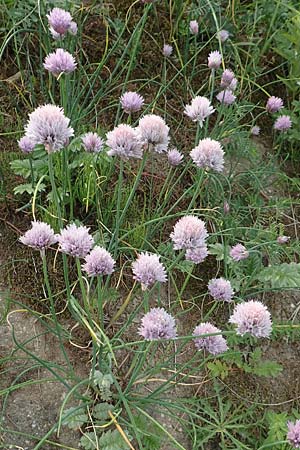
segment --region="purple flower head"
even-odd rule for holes
[[[176,330],[176,324],[174,318],[169,314],[162,308],[153,308],[143,316],[139,330],[139,334],[146,340],[174,339],[177,335]]]
[[[287,439],[292,447],[295,448],[300,448],[300,420],[296,420],[295,422],[288,421],[287,424],[288,428]]]
[[[283,116],[278,117],[275,122],[274,125],[274,129],[280,131],[286,131],[291,128],[292,124],[290,117],[291,116],[285,115],[281,115]]]
[[[208,255],[208,249],[206,245],[204,245],[200,247],[190,248],[187,249],[185,255],[185,259],[194,263],[194,264],[198,264],[203,262]]]
[[[54,233],[53,229],[46,223],[38,221],[34,221],[31,223],[32,227],[22,236],[18,239],[24,244],[37,250],[44,250],[57,242],[57,237]]]
[[[223,208],[224,214],[226,215],[230,213],[230,206],[228,202],[226,201],[224,201]]]
[[[260,133],[260,127],[255,125],[255,126],[252,127],[250,131],[251,135],[254,136],[258,136]]]
[[[246,259],[249,257],[249,253],[245,247],[241,244],[236,244],[236,245],[232,247],[230,251],[230,255],[233,260],[237,262],[241,260]]]
[[[205,224],[202,220],[195,216],[188,215],[179,219],[174,226],[173,231],[170,235],[170,237],[173,242],[175,250],[185,249],[184,250],[190,249],[194,250],[200,247],[205,247],[205,241],[208,236],[208,233]]]
[[[190,153],[190,155],[197,167],[206,169],[207,170],[211,169],[217,172],[222,172],[224,165],[224,152],[221,145],[218,141],[213,140],[209,138],[204,139],[200,140],[198,146],[193,149]]]
[[[232,315],[229,319],[229,322],[237,326],[237,334],[241,335],[243,336],[246,332],[258,338],[269,337],[271,333],[272,329],[272,325],[271,316],[268,310],[265,305],[258,301],[251,300],[246,302],[238,304],[235,308]]]
[[[160,256],[155,254],[151,254],[146,252],[147,253],[141,253],[138,257],[132,264],[132,271],[134,275],[133,278],[137,281],[141,283],[142,290],[146,290],[150,287],[157,281],[162,283],[167,281],[167,277],[165,268],[159,260]]]
[[[74,134],[73,128],[69,127],[70,119],[65,116],[62,108],[50,104],[37,107],[29,116],[29,120],[25,128],[26,135],[34,145],[40,144],[44,145],[46,149],[49,153],[54,152],[59,150],[68,144],[69,140]]]
[[[61,252],[65,253],[72,256],[82,258],[86,257],[90,251],[94,243],[93,237],[89,234],[89,228],[82,226],[78,226],[75,224],[70,224],[63,229],[58,236],[58,240]]]
[[[99,246],[95,246],[89,254],[85,256],[85,263],[82,267],[85,272],[90,276],[94,276],[109,275],[113,273],[115,264],[115,260],[114,260],[109,252],[103,248]]]
[[[148,114],[150,115],[146,115],[139,120],[139,124],[137,128],[137,132],[143,144],[147,146],[149,150],[152,150],[158,153],[162,153],[167,151],[170,138],[169,135],[169,128],[161,117],[153,114]]]
[[[118,156],[125,159],[132,158],[142,158],[143,152],[142,143],[135,129],[129,125],[124,124],[120,124],[111,131],[107,133],[107,139],[106,143],[109,148],[108,155],[113,156]]]
[[[236,99],[236,97],[233,93],[231,89],[224,89],[226,90],[222,90],[216,97],[219,102],[224,104],[225,105],[229,105],[233,104]]]
[[[205,350],[212,354],[212,355],[216,355],[227,351],[228,347],[226,341],[221,334],[213,336],[201,336],[203,335],[217,333],[221,333],[221,330],[211,324],[207,322],[199,324],[194,330],[192,335],[195,336],[194,341],[195,345],[198,350]]]
[[[72,18],[70,13],[60,8],[54,7],[47,16],[48,21],[50,28],[50,30],[52,34],[55,39],[62,37],[68,32],[71,26],[72,22]]]
[[[199,25],[197,21],[196,20],[192,20],[191,22],[190,20],[189,27],[191,34],[196,35],[198,34],[199,30]]]
[[[281,109],[283,108],[283,101],[281,98],[273,96],[271,96],[268,100],[266,104],[266,109],[269,113],[273,113],[277,112]]]
[[[222,62],[222,56],[219,51],[214,51],[210,53],[208,57],[208,67],[211,69],[218,69],[220,66]]]
[[[89,132],[82,136],[82,143],[85,150],[90,153],[98,153],[102,150],[103,150],[104,143],[103,138],[99,137],[97,133]]]
[[[144,99],[142,96],[135,92],[128,91],[123,94],[120,99],[121,104],[122,108],[125,112],[129,114],[140,111],[142,108],[144,103]]]
[[[168,151],[167,153],[168,161],[171,166],[177,166],[181,164],[183,159],[183,155],[175,148],[173,149]]]
[[[44,68],[54,75],[56,77],[63,73],[67,74],[73,72],[77,65],[73,56],[68,52],[63,49],[59,48],[56,51],[46,56],[44,64],[43,63]]]
[[[223,43],[229,38],[230,34],[227,30],[223,29],[221,30],[217,33],[217,38]]]
[[[72,21],[71,21],[69,29],[69,31],[72,35],[76,35],[78,30],[78,27],[76,22]]]
[[[173,51],[173,47],[171,45],[165,44],[163,47],[163,56],[166,57],[170,57]]]
[[[290,239],[290,237],[289,236],[281,235],[282,236],[278,236],[277,241],[278,244],[282,245],[287,243]]]
[[[235,79],[234,74],[231,70],[227,69],[226,68],[222,74],[221,80],[221,84],[220,82],[222,88],[229,88],[233,80]]]
[[[24,135],[18,142],[19,147],[24,153],[28,153],[32,152],[35,146],[32,141],[27,137],[29,136]]]
[[[217,278],[219,279],[213,278],[215,279],[210,280],[208,284],[208,289],[211,296],[216,300],[231,302],[234,294],[230,281],[226,280],[223,278]]]
[[[195,122],[199,122],[200,127],[202,128],[204,122],[207,117],[211,115],[215,111],[209,100],[205,97],[200,96],[196,96],[191,102],[191,104],[185,106],[184,113],[189,117]]]

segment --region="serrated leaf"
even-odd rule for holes
[[[113,406],[110,404],[106,402],[102,403],[100,403],[96,404],[93,410],[93,412],[92,414],[94,418],[100,420],[104,421],[108,419],[109,417],[109,411],[111,411],[113,410]]]
[[[95,433],[91,432],[87,433],[86,433],[81,437],[80,442],[80,446],[85,450],[94,450],[98,448],[99,448],[97,444],[97,439],[95,435]]]
[[[227,377],[229,372],[228,370],[228,366],[224,363],[222,363],[222,362],[218,360],[214,362],[208,362],[207,365],[208,369],[210,370],[212,378],[213,377],[218,377],[222,379],[223,380]]]
[[[31,195],[35,192],[36,188],[37,187],[32,187],[32,184],[28,183],[26,184],[21,184],[14,188],[14,194],[19,195],[17,194],[21,195],[26,192],[27,193]],[[37,191],[40,192],[44,191],[46,187],[46,185],[42,183],[38,186],[38,187]]]
[[[76,429],[80,427],[85,423],[88,421],[88,415],[84,412],[84,408],[79,408],[73,407],[64,411],[63,419],[62,420],[62,424],[67,426],[71,429]]]
[[[277,266],[270,266],[263,269],[258,276],[258,280],[265,282],[269,282],[272,288],[300,288],[300,264],[292,262],[293,263],[284,263]]]
[[[283,369],[281,365],[274,361],[268,360],[264,361],[260,361],[258,365],[254,367],[253,368],[251,372],[255,374],[255,375],[267,377],[276,377]]]

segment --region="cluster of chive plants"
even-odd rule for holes
[[[48,223],[34,220],[31,228],[19,239],[22,243],[40,251],[52,315],[64,354],[64,344],[56,314],[46,260],[46,252],[58,245],[58,250],[63,256],[64,277],[68,304],[82,325],[87,327],[96,345],[100,346],[107,341],[104,293],[113,273],[118,269],[117,264],[120,230],[137,189],[147,160],[155,155],[159,158],[166,158],[171,170],[181,165],[184,173],[193,163],[196,171],[195,178],[200,185],[204,176],[224,172],[225,152],[221,142],[209,137],[209,120],[216,115],[216,126],[221,123],[221,118],[226,115],[226,108],[238,107],[236,93],[238,81],[233,71],[224,67],[223,56],[217,49],[209,54],[207,64],[209,72],[211,91],[209,97],[195,96],[182,112],[196,124],[195,147],[191,149],[189,162],[185,161],[182,153],[171,145],[170,129],[165,120],[157,114],[145,114],[140,117],[136,127],[131,126],[131,116],[141,114],[145,102],[141,93],[129,91],[122,94],[120,103],[123,110],[129,117],[128,122],[119,124],[103,137],[92,130],[76,138],[81,144],[83,151],[118,159],[120,168],[116,194],[117,202],[115,222],[107,248],[95,244],[89,228],[75,221],[72,202],[72,175],[69,168],[70,151],[69,146],[76,133],[71,125],[73,118],[66,117],[63,107],[52,104],[40,105],[29,116],[24,135],[18,142],[21,150],[30,155],[37,145],[43,145],[48,155],[49,173],[58,229],[57,234]],[[182,258],[196,265],[201,264],[209,254],[208,245],[209,235],[205,221],[192,214],[199,192],[192,186],[194,193],[186,210],[181,213],[169,237],[173,249],[170,266],[166,268],[161,261],[162,255],[141,251],[131,263],[133,281],[141,289],[144,299],[141,303],[145,310],[136,334],[147,341],[179,340],[175,318],[159,304],[153,308],[149,307],[149,291],[168,280],[168,276]],[[196,348],[214,356],[225,353],[229,348],[224,336],[229,333],[249,334],[258,338],[268,338],[273,330],[270,313],[265,305],[256,299],[236,303],[228,323],[234,325],[234,330],[223,332],[214,324],[207,322],[198,323],[190,333]],[[61,41],[68,35],[76,40],[77,26],[70,13],[55,7],[47,16],[49,27],[56,49],[45,57],[44,68],[60,83],[62,104],[64,101],[64,80],[77,70],[78,64],[72,54],[60,46]],[[251,135],[258,135],[260,131],[259,124],[262,114],[278,114],[274,123],[274,130],[286,133],[291,126],[290,116],[280,114],[283,104],[282,99],[270,96],[262,113],[258,115],[251,127]],[[221,277],[211,279],[208,284],[208,293],[217,302],[233,303],[235,293],[229,280]],[[141,160],[133,186],[122,210],[121,203],[124,163],[129,164],[132,159]],[[79,300],[74,298],[69,275],[69,258],[75,259],[81,295]],[[230,257],[233,264],[238,264],[249,257],[249,250],[238,241],[230,250]],[[289,423],[288,441],[296,448],[300,446],[300,422]],[[56,185],[55,158],[59,158],[63,171],[63,189],[59,190]],[[216,37],[220,47],[230,38],[227,30],[219,30]],[[162,56],[167,59],[172,57],[173,47],[166,43],[162,47]],[[196,37],[200,28],[196,19],[189,23],[189,32]],[[287,244],[289,236],[278,236],[278,244]],[[70,197],[70,212],[64,207],[68,190]],[[217,86],[218,91],[214,100],[214,91]],[[124,303],[120,311],[124,310]]]

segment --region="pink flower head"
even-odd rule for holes
[[[173,47],[171,45],[165,44],[163,47],[163,56],[168,57],[170,57],[173,51]]]
[[[44,64],[43,63],[44,68],[54,75],[56,77],[63,73],[67,74],[73,72],[77,65],[73,56],[68,52],[63,49],[59,48],[56,51],[46,56]]]
[[[139,330],[139,334],[146,340],[174,339],[176,336],[176,324],[174,318],[169,314],[162,308],[153,308],[143,316]]]
[[[224,214],[226,215],[230,213],[230,206],[228,202],[226,201],[224,201],[223,208]]]
[[[208,57],[208,67],[211,69],[218,69],[220,66],[222,62],[222,56],[219,51],[214,51],[210,53]]]
[[[283,101],[281,98],[273,96],[271,96],[268,100],[266,104],[266,109],[269,113],[273,113],[277,112],[281,109],[283,108]]]
[[[170,235],[170,237],[173,242],[175,250],[185,249],[183,250],[191,249],[193,250],[200,247],[205,247],[205,241],[208,236],[208,233],[205,224],[202,220],[195,216],[188,215],[179,219],[174,226],[173,231]]]
[[[24,135],[18,142],[19,147],[24,153],[28,153],[32,152],[35,146],[32,141],[27,137],[29,136]]]
[[[109,148],[108,155],[113,156],[118,156],[125,159],[132,158],[142,158],[143,153],[142,144],[137,132],[134,128],[129,125],[124,124],[120,124],[111,131],[107,133],[107,139],[106,143]]]
[[[169,135],[169,128],[161,117],[153,114],[148,114],[150,115],[146,115],[139,120],[139,124],[137,128],[137,132],[141,141],[147,146],[149,150],[152,150],[158,153],[162,153],[167,151],[170,138]]]
[[[50,104],[37,107],[29,116],[29,121],[25,127],[26,135],[34,145],[40,144],[44,145],[46,149],[49,153],[54,152],[59,150],[68,144],[69,140],[74,134],[73,128],[69,127],[70,119],[65,116],[62,108]]]
[[[227,69],[226,68],[222,74],[221,79],[221,83],[220,83],[222,88],[229,88],[233,80],[235,79],[234,74],[231,70]]]
[[[66,228],[62,230],[58,236],[58,240],[61,252],[65,253],[72,256],[82,258],[86,257],[90,251],[94,243],[93,237],[89,234],[89,228],[82,226],[78,226],[75,224],[71,224],[66,226]]]
[[[208,285],[208,289],[211,296],[216,300],[231,302],[234,294],[230,281],[226,280],[222,277],[217,279],[215,278],[209,281]]]
[[[54,7],[47,16],[48,21],[50,28],[50,30],[52,34],[55,39],[62,37],[69,31],[72,23],[72,18],[70,13],[60,8]]]
[[[72,21],[71,21],[69,29],[69,31],[72,35],[76,35],[78,30],[78,27],[76,22]]]
[[[176,166],[180,165],[183,159],[183,155],[175,148],[173,149],[168,151],[167,153],[168,161],[171,166]]]
[[[277,241],[278,244],[282,245],[287,243],[290,239],[290,237],[289,236],[281,235],[282,236],[278,236]]]
[[[190,248],[187,249],[185,255],[185,259],[194,263],[194,264],[198,264],[203,262],[208,255],[208,249],[206,245],[204,245],[200,247]]]
[[[143,106],[144,102],[144,98],[140,95],[138,93],[129,91],[130,92],[126,92],[121,96],[120,100],[122,108],[126,113],[130,114],[141,110]]]
[[[279,117],[278,117],[275,122],[274,125],[274,129],[280,131],[286,131],[291,128],[292,124],[292,122],[289,115],[283,115]]]
[[[206,169],[207,170],[211,169],[217,172],[222,172],[224,165],[224,152],[220,143],[210,138],[206,138],[201,140],[200,140],[198,145],[190,153],[190,155],[197,167]]]
[[[288,428],[287,439],[288,440],[290,445],[294,448],[300,448],[300,420],[296,420],[295,422],[288,421],[287,424]]]
[[[217,33],[217,38],[223,43],[229,38],[230,34],[227,30],[223,29],[221,30]]]
[[[265,305],[258,301],[251,300],[246,302],[238,304],[235,308],[232,314],[229,319],[229,323],[231,323],[237,326],[237,334],[241,335],[243,336],[246,332],[258,338],[269,337],[272,331],[272,325],[271,316],[268,310]]]
[[[231,89],[224,89],[226,90],[222,90],[216,97],[219,102],[224,104],[225,105],[229,105],[233,104],[236,99],[236,97],[233,93]]]
[[[194,329],[193,334],[195,337],[194,341],[195,345],[198,350],[205,350],[214,355],[226,352],[228,348],[226,341],[221,334],[221,332],[221,330],[214,326],[210,323],[206,322],[200,324]],[[209,336],[204,336],[208,334],[213,334],[215,333],[220,333],[215,335]]]
[[[32,227],[19,239],[23,244],[33,248],[37,250],[44,250],[57,242],[57,236],[55,235],[53,230],[47,223],[38,221],[31,222]]]
[[[191,104],[185,106],[184,113],[189,117],[195,122],[198,122],[201,128],[203,127],[203,124],[206,118],[212,114],[215,111],[210,102],[206,97],[198,96],[196,96],[191,102]]]
[[[113,273],[115,264],[115,261],[107,250],[99,246],[95,246],[90,253],[85,256],[85,263],[82,267],[85,272],[90,276],[94,276],[109,275]]]
[[[245,247],[241,244],[236,244],[236,245],[232,247],[230,251],[230,255],[233,260],[237,262],[241,260],[246,259],[249,257],[249,253]]]
[[[260,127],[255,125],[255,126],[252,127],[250,131],[251,135],[256,136],[258,136],[260,133]]]
[[[166,271],[163,265],[159,260],[159,255],[147,253],[141,253],[138,257],[132,264],[132,271],[134,275],[133,278],[137,281],[141,283],[142,290],[146,290],[153,285],[157,281],[162,283],[167,281]]]
[[[197,21],[195,20],[191,20],[193,21],[190,21],[189,27],[191,34],[196,35],[198,34],[199,30],[199,25]]]
[[[85,150],[90,153],[98,153],[102,150],[103,150],[104,143],[103,138],[99,137],[97,133],[89,132],[82,136],[82,143]]]

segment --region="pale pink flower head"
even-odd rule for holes
[[[236,97],[233,93],[231,89],[224,89],[226,90],[222,90],[216,97],[219,102],[224,104],[225,105],[229,105],[233,104],[236,99]]]
[[[234,294],[230,281],[225,279],[221,277],[217,279],[215,278],[209,281],[208,285],[208,289],[211,296],[216,300],[228,302],[231,302]]]
[[[274,129],[278,131],[286,131],[291,128],[292,124],[292,122],[290,116],[286,115],[281,115],[283,116],[278,117],[275,122],[274,125]]]
[[[221,30],[217,33],[217,38],[223,43],[229,38],[230,34],[227,30],[223,29]]]
[[[47,223],[39,221],[35,221],[31,222],[31,229],[27,230],[25,234],[18,239],[24,244],[37,250],[44,251],[44,250],[57,242],[57,235],[55,235],[53,230]]]
[[[142,109],[144,102],[144,98],[136,92],[135,92],[130,91],[126,92],[121,96],[120,101],[122,108],[125,112],[129,114],[140,111]]]
[[[167,154],[168,161],[170,165],[175,167],[176,166],[180,165],[182,163],[183,157],[182,153],[181,153],[175,148],[173,149],[168,151]]]
[[[21,149],[23,153],[28,153],[32,152],[35,146],[32,141],[27,137],[29,136],[24,135],[18,142],[19,148]]]
[[[255,125],[255,126],[252,127],[250,131],[251,135],[254,136],[258,136],[260,133],[260,127]]]
[[[249,253],[245,247],[241,244],[239,243],[232,247],[230,251],[230,255],[233,260],[237,262],[241,260],[246,259],[249,257]]]
[[[113,273],[115,264],[115,261],[107,250],[99,246],[95,246],[90,253],[85,256],[85,263],[82,267],[85,272],[90,276],[96,276],[109,275]]]
[[[173,47],[171,45],[167,44],[166,43],[163,47],[163,56],[166,57],[170,57],[173,51]]]
[[[211,69],[218,69],[220,66],[222,62],[222,56],[219,51],[214,51],[210,53],[208,57],[208,67]]]
[[[57,48],[56,51],[46,56],[45,60],[43,65],[45,69],[51,73],[56,77],[63,73],[67,74],[73,72],[76,68],[77,63],[75,61],[74,57],[68,52],[61,48]]]
[[[287,441],[288,439],[290,445],[294,448],[300,448],[300,420],[296,420],[295,422],[288,421],[287,424],[288,430],[287,437]]]
[[[283,102],[283,101],[281,98],[273,96],[271,96],[268,100],[266,104],[266,109],[269,113],[273,113],[277,112],[284,107]]]
[[[90,132],[88,132],[82,136],[82,143],[85,150],[89,153],[99,153],[102,149],[103,151],[104,142],[102,138],[96,133]]]
[[[231,315],[228,322],[237,326],[237,334],[242,335],[248,333],[258,338],[269,337],[272,331],[272,325],[271,316],[266,306],[259,301],[251,300],[246,302],[236,305],[232,315]]]
[[[90,251],[94,243],[93,237],[89,234],[89,228],[82,226],[78,226],[75,224],[70,224],[63,229],[58,236],[59,248],[62,253],[65,253],[71,256],[82,258],[86,257]]]
[[[44,145],[46,149],[49,153],[54,152],[59,150],[68,144],[69,140],[74,134],[73,128],[69,127],[70,119],[65,116],[62,108],[50,104],[37,107],[29,116],[29,120],[25,128],[26,135],[31,141],[35,145],[39,144]]]
[[[71,26],[72,22],[72,17],[70,13],[60,8],[54,7],[47,16],[48,21],[50,28],[50,30],[52,34],[55,39],[62,37],[68,32]]]
[[[189,27],[191,34],[196,35],[198,34],[199,30],[199,25],[197,21],[196,20],[192,20],[191,22],[190,20]]]
[[[174,226],[173,231],[170,235],[170,237],[173,242],[175,250],[182,250],[193,249],[206,246],[205,242],[208,236],[208,234],[205,223],[196,216],[188,215],[179,219]]]
[[[224,201],[223,208],[224,214],[226,215],[230,213],[230,206],[228,202],[226,201]]]
[[[222,172],[224,165],[224,152],[220,143],[210,138],[207,138],[200,140],[198,145],[190,153],[190,155],[197,167],[207,170],[211,169],[217,172]]]
[[[194,329],[193,334],[195,337],[194,341],[195,345],[198,350],[205,350],[213,355],[217,355],[224,352],[228,350],[228,347],[226,341],[221,334],[221,330],[214,326],[210,323],[206,322],[200,324]],[[208,334],[213,334],[215,333],[220,333],[215,335],[209,336],[204,336]]]
[[[137,132],[134,128],[129,125],[125,124],[120,124],[111,131],[107,133],[107,138],[106,145],[111,149],[108,151],[108,155],[113,156],[118,156],[124,159],[133,158],[142,158],[143,152],[142,143],[139,137]]]
[[[229,88],[232,82],[235,78],[234,74],[231,70],[227,69],[225,69],[222,74],[221,79],[221,83],[220,83],[222,88]]]
[[[174,318],[169,314],[162,308],[153,308],[143,316],[139,330],[139,334],[146,340],[173,339],[177,336],[176,328],[176,324]]]
[[[190,248],[187,249],[185,255],[185,259],[194,263],[195,264],[199,264],[201,263],[205,260],[208,255],[208,249],[206,245],[204,245],[200,247]]]
[[[152,150],[158,153],[162,153],[167,151],[170,139],[169,134],[169,128],[161,117],[153,114],[149,114],[141,118],[138,125],[137,130],[138,135],[143,144],[150,150]]]
[[[71,21],[69,29],[69,31],[72,35],[76,35],[78,30],[78,27],[76,22],[72,21]]]
[[[185,106],[184,113],[189,117],[195,122],[198,122],[201,128],[203,127],[203,124],[206,118],[211,115],[215,111],[213,107],[210,102],[210,100],[205,97],[200,96],[196,96],[191,102],[191,104]]]
[[[151,254],[147,252],[144,252],[137,256],[139,257],[132,263],[132,271],[134,275],[133,278],[137,281],[141,283],[142,291],[146,290],[150,287],[156,282],[165,283],[167,279],[166,271],[163,265],[159,260],[160,256],[155,254]]]
[[[278,236],[277,239],[277,243],[281,245],[286,244],[290,239],[290,237],[289,236],[281,235],[282,236]]]

